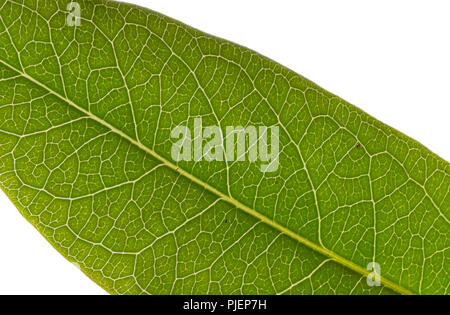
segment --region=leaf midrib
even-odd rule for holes
[[[73,102],[26,73],[16,68],[0,58],[0,63],[19,74],[33,83],[43,88],[47,91],[75,108],[95,121],[108,128],[113,132],[135,145],[158,160],[166,166],[184,176],[188,179],[214,194],[220,198],[275,229],[304,245],[359,274],[363,276],[368,276],[371,272],[362,267],[326,248],[318,245],[311,241],[269,218],[254,210],[237,200],[225,194],[186,171],[165,158],[138,141],[134,139],[109,123]],[[392,281],[380,276],[381,283],[399,293],[409,295],[415,294],[408,289],[403,287]]]

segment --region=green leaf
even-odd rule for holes
[[[389,294],[393,293],[448,294],[450,183],[450,165],[421,145],[288,69],[248,49],[203,33],[150,10],[108,1],[80,1],[81,22],[66,1],[7,0],[0,3],[0,186],[21,212],[67,260],[78,263],[86,274],[109,292],[123,294],[264,294]],[[219,126],[225,135],[227,126],[259,127],[279,126],[279,164],[272,171],[262,172],[263,161],[246,159],[242,161],[176,160],[171,152],[175,141],[171,133],[178,125],[193,130],[195,120],[201,118],[203,126]],[[369,286],[365,278],[373,271],[365,268],[374,261],[381,267],[381,286]]]

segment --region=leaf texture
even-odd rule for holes
[[[67,1],[8,0],[0,2],[0,186],[21,212],[67,260],[78,263],[86,274],[110,293],[125,294],[449,294],[449,261],[450,165],[421,145],[288,69],[248,49],[203,33],[148,9],[107,1],[80,1],[81,23],[77,26],[67,25]],[[174,161],[171,156],[171,130],[180,125],[192,126],[196,117],[201,117],[204,125],[233,126],[254,126],[277,125],[280,129],[279,168],[274,172],[261,173],[259,164],[242,161]],[[366,265],[376,261],[381,267],[382,285],[370,287],[366,282]]]

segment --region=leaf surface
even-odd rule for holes
[[[397,293],[448,294],[450,183],[450,165],[419,144],[288,69],[248,49],[203,33],[153,11],[129,5],[106,1],[80,1],[81,19],[79,27],[67,25],[67,1],[6,0],[0,4],[0,185],[24,216],[70,261],[78,263],[86,274],[109,292],[121,294],[388,294]],[[176,126],[192,126],[199,116],[205,126],[217,125],[225,132],[226,126],[279,126],[279,166],[275,172],[261,172],[261,163],[245,161],[174,161],[171,154],[172,143],[171,132]],[[369,287],[366,282],[367,264],[375,261],[381,266],[382,285]]]

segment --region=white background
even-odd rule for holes
[[[232,0],[222,1],[200,0],[128,0],[172,17],[206,32],[249,47],[301,74],[328,90],[354,104],[373,116],[417,140],[446,160],[450,162],[450,100],[450,1],[406,1],[318,0],[304,1]],[[2,192],[0,194],[0,294],[105,294],[105,292],[59,255],[19,213]]]

